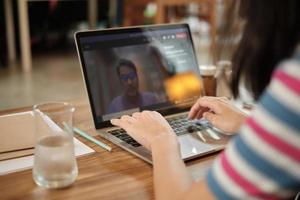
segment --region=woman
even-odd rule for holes
[[[300,40],[300,4],[299,0],[276,0],[272,1],[262,0],[240,0],[239,14],[245,21],[243,35],[233,60],[234,66],[233,70],[232,91],[235,96],[239,95],[238,86],[242,80],[258,102],[257,106],[253,112],[251,117],[247,118],[239,113],[235,109],[222,99],[210,97],[200,98],[192,108],[189,114],[190,119],[205,117],[214,125],[220,129],[232,132],[239,132],[215,162],[208,174],[206,179],[199,182],[194,182],[188,173],[183,162],[180,157],[179,146],[175,134],[165,119],[158,112],[145,111],[141,113],[135,113],[131,116],[124,116],[120,119],[111,120],[112,124],[122,127],[135,139],[151,151],[153,160],[155,193],[157,199],[278,199],[285,199],[293,197],[300,189],[300,50],[295,49]],[[144,128],[147,123],[147,129]]]

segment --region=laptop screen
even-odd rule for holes
[[[77,45],[79,52],[94,119],[96,127],[102,127],[109,124],[109,119],[144,110],[155,110],[163,112],[176,112],[180,109],[189,107],[199,96],[201,91],[200,76],[199,70],[188,25],[184,24],[177,24],[175,25],[165,25],[130,28],[101,30],[89,32],[80,32],[76,34]]]

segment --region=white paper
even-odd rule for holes
[[[29,169],[33,167],[33,155],[29,155],[31,156],[28,156],[17,158],[6,160],[0,161],[0,175],[4,175],[6,174],[24,170]],[[89,154],[95,152],[94,150],[78,140],[78,139],[74,138],[74,144],[75,156],[77,157]],[[55,124],[49,117],[45,116],[44,117],[45,121],[49,127],[55,131],[60,132],[62,131],[60,127]],[[1,117],[14,116],[18,117],[17,116],[29,113],[33,115],[33,111],[27,111],[29,112],[16,113],[0,116],[1,120]],[[22,130],[25,131],[30,131],[28,130]]]
[[[12,159],[8,160],[0,161],[0,175],[3,175],[11,173],[28,169],[31,169],[33,166],[33,155],[29,156],[28,156]],[[95,152],[94,150],[81,142],[78,139],[74,138],[75,156],[78,157],[89,154]]]

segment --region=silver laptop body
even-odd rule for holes
[[[131,114],[138,111],[147,110],[156,110],[165,116],[178,136],[182,159],[187,160],[221,150],[227,142],[229,137],[219,132],[204,120],[191,121],[187,119],[188,111],[195,101],[201,94],[201,79],[192,41],[190,30],[187,24],[170,24],[164,25],[144,26],[77,32],[75,38],[77,50],[93,116],[95,127],[99,135],[151,164],[151,153],[125,133],[125,131],[111,125],[109,119],[119,117],[125,114]]]

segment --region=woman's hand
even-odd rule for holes
[[[172,129],[168,123],[162,115],[157,112],[153,111],[144,111],[140,113],[135,113],[131,116],[126,115],[121,117],[120,119],[111,119],[111,123],[122,128],[138,142],[151,151],[153,144],[159,144],[157,145],[164,144],[173,145],[177,147],[178,144],[176,136]]]
[[[228,133],[232,133],[232,134],[237,132],[247,116],[247,115],[238,109],[233,105],[230,102],[227,98],[223,97],[203,97],[198,99],[198,100],[193,106],[190,111],[189,116],[190,119],[199,119],[203,117],[209,121],[213,126],[223,131]]]

